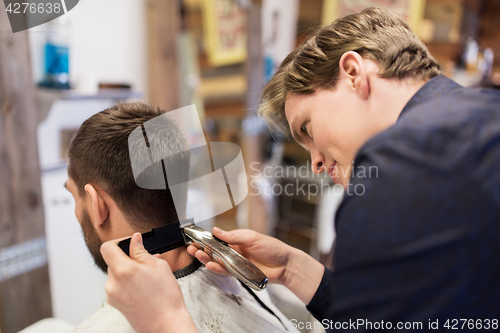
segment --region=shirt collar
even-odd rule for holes
[[[196,259],[194,259],[192,263],[185,267],[181,269],[174,271],[173,274],[177,280],[178,279],[179,279],[189,275],[195,272],[201,265],[201,263]]]
[[[433,99],[443,96],[447,94],[452,90],[457,88],[461,86],[452,80],[442,75],[440,75],[433,78],[426,82],[408,102],[403,109],[397,121],[399,121],[404,113],[418,105],[427,101]]]

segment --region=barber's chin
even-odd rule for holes
[[[337,175],[331,175],[331,177],[333,180],[335,184],[340,185],[345,189],[343,190],[347,190],[348,185],[349,181],[342,178]]]
[[[336,178],[338,179],[334,179],[334,181],[336,184],[340,184],[343,187],[346,192],[348,187],[349,181],[349,180],[341,178]]]
[[[340,174],[342,175],[338,175],[333,179],[335,183],[341,185],[344,189],[345,190],[349,189],[348,188],[349,183],[350,179],[345,177],[345,174]],[[347,170],[350,171],[350,170],[351,169]]]
[[[344,176],[349,176],[351,172],[351,168],[350,166],[345,169],[345,170],[337,163],[336,163],[329,167],[329,175],[336,184],[340,184],[346,191],[349,183],[349,179]]]

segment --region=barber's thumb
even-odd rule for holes
[[[213,235],[222,240],[230,244],[240,244],[241,241],[238,236],[238,232],[239,230],[225,231],[219,228],[214,226],[213,229]]]
[[[136,260],[141,261],[147,260],[147,258],[152,257],[147,251],[143,245],[142,236],[140,233],[135,233],[132,237],[130,243],[130,247],[129,251],[130,255],[131,258]]]
[[[230,244],[235,245],[249,245],[253,240],[255,233],[249,230],[242,229],[238,229],[230,231],[225,231],[217,227],[213,227],[213,235],[222,240]]]
[[[228,236],[228,232],[225,231],[215,226],[214,226],[212,230],[213,235],[214,235],[219,238],[226,238]]]

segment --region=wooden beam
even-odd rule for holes
[[[252,1],[248,9],[247,24],[247,29],[248,33],[247,40],[247,52],[248,52],[246,64],[247,86],[246,108],[248,113],[248,118],[256,117],[256,112],[261,101],[263,85],[263,66],[261,28],[262,28],[261,17],[262,6],[261,1]],[[250,193],[248,197],[248,227],[259,232],[267,234],[269,232],[268,227],[268,213],[264,202],[261,196],[253,195]],[[246,168],[248,176],[252,177],[254,172],[248,165],[255,162],[262,163],[260,132],[250,131],[245,133],[243,152],[245,154],[244,158],[247,164]]]
[[[31,71],[28,43],[28,36],[26,32],[12,33],[3,3],[0,7],[0,183],[2,187],[0,191],[0,250],[44,235],[44,217],[36,136],[37,117]],[[0,282],[1,333],[14,333],[39,320],[52,315],[48,270],[47,264],[45,266]]]
[[[180,107],[179,102],[180,98],[178,61],[177,57],[178,53],[178,36],[180,32],[181,20],[181,4],[180,0],[146,0],[147,10],[148,58],[148,68],[149,80],[148,95],[150,102],[161,107],[168,111],[173,110]]]

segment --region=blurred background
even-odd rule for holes
[[[325,264],[331,261],[333,239],[332,220],[343,195],[343,188],[335,186],[326,176],[314,176],[310,170],[309,154],[299,146],[278,133],[271,134],[267,126],[256,114],[263,88],[287,54],[317,28],[347,14],[372,6],[387,8],[406,19],[445,70],[445,75],[465,86],[500,87],[500,1],[496,0],[82,0],[65,14],[51,21],[21,32],[12,33],[7,14],[9,7],[0,6],[0,333],[17,332],[45,318],[54,318],[50,332],[68,332],[92,314],[105,298],[104,285],[107,278],[94,265],[84,243],[79,224],[74,215],[74,201],[63,185],[67,178],[66,150],[74,133],[85,119],[119,101],[142,100],[169,110],[192,104],[196,105],[208,141],[236,143],[242,148],[250,194],[240,205],[212,219],[209,223],[226,229],[249,228],[272,235],[307,252]],[[277,289],[271,295],[293,317],[295,300],[287,298],[286,291]],[[201,199],[200,208],[211,209]]]

